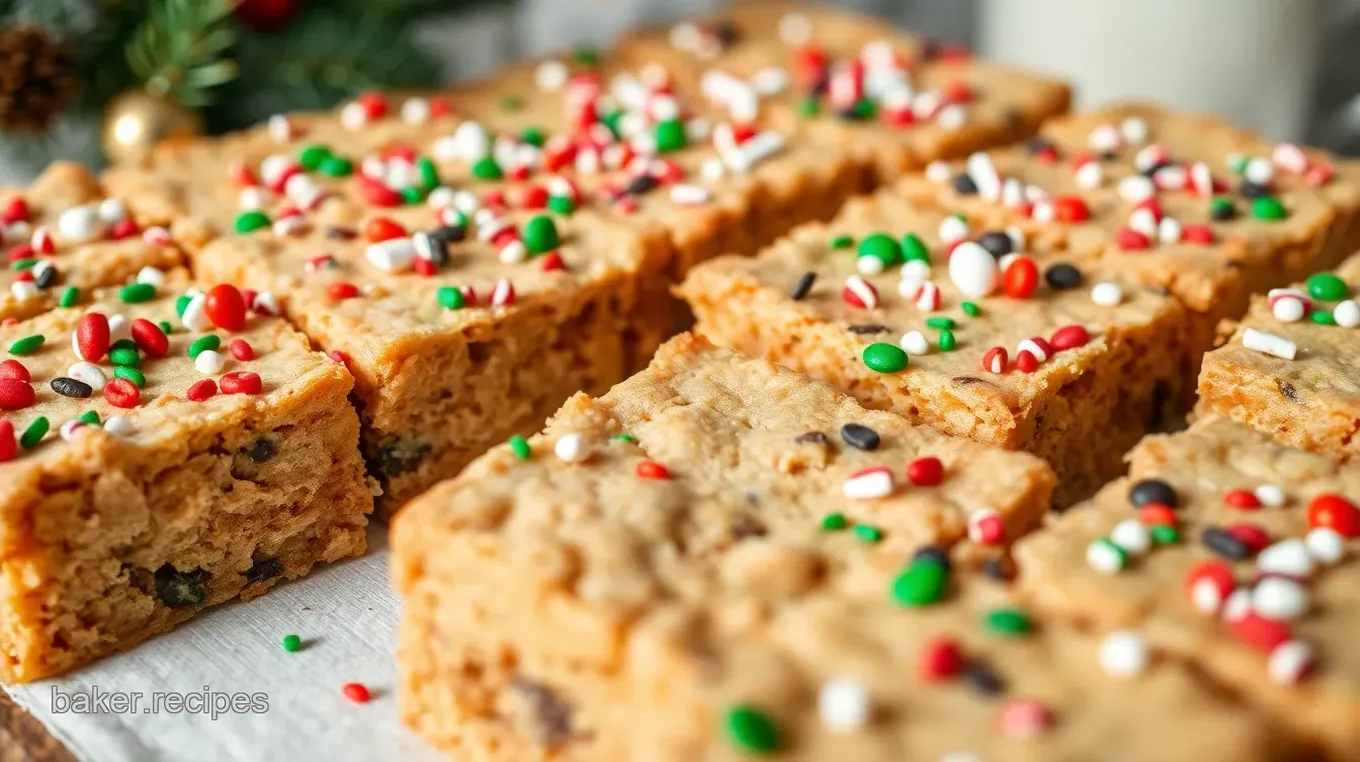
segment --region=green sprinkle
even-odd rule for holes
[[[12,270],[19,271],[30,269],[39,261],[35,258],[25,258],[15,261],[12,265]]]
[[[115,366],[132,367],[134,368],[139,366],[141,361],[141,356],[137,349],[124,346],[125,347],[111,348],[108,353],[110,362]]]
[[[829,242],[829,247],[834,250],[838,250],[850,248],[854,243],[853,237],[849,235],[841,234],[832,237]]]
[[[38,350],[44,344],[45,338],[42,334],[35,334],[20,338],[11,343],[8,349],[9,353],[13,355],[20,356],[30,355]]]
[[[546,141],[545,133],[541,128],[535,127],[527,127],[521,133],[520,140],[525,143],[537,147],[542,147]]]
[[[175,309],[178,317],[182,318],[188,306],[192,301],[192,297],[186,294],[178,297],[175,303]]]
[[[622,432],[614,435],[611,439],[616,440],[625,441],[631,443],[636,443],[636,438],[628,432]]]
[[[956,338],[952,330],[942,330],[938,337],[938,346],[941,352],[955,351],[956,347]]]
[[[1217,197],[1211,200],[1209,207],[1209,212],[1211,219],[1220,221],[1229,220],[1236,216],[1236,208],[1232,199],[1221,197]]]
[[[872,256],[880,260],[886,268],[902,262],[902,253],[900,245],[890,236],[880,233],[875,233],[864,238],[860,241],[857,252],[858,257]]]
[[[1177,544],[1180,540],[1180,531],[1174,526],[1163,524],[1154,525],[1150,530],[1150,535],[1156,544],[1160,545]]]
[[[856,524],[851,531],[859,540],[869,544],[875,544],[882,540],[883,534],[882,530],[876,527],[864,524]]]
[[[457,310],[463,308],[465,301],[464,296],[460,289],[453,287],[442,287],[436,290],[436,296],[439,304],[449,310]]]
[[[50,429],[50,423],[48,418],[40,416],[31,423],[20,437],[20,444],[25,449],[32,449],[38,445]]]
[[[298,160],[304,170],[311,171],[317,171],[323,164],[328,159],[333,155],[330,148],[324,145],[316,144],[311,144],[302,148],[298,156]]]
[[[825,515],[821,521],[821,528],[826,531],[837,531],[845,529],[849,524],[844,514],[839,512],[834,512]]]
[[[1227,161],[1227,166],[1230,172],[1240,174],[1246,171],[1249,160],[1245,155],[1239,154],[1232,154]]]
[[[800,99],[797,106],[799,114],[804,117],[814,117],[820,114],[821,106],[817,96],[812,95],[806,95]]]
[[[212,350],[217,350],[220,346],[220,338],[212,334],[208,334],[200,337],[192,342],[188,348],[188,357],[196,359],[198,355],[205,351]]]
[[[503,175],[500,166],[492,156],[486,156],[475,162],[472,167],[472,173],[475,178],[486,180],[497,180],[502,179]]]
[[[249,233],[269,226],[271,222],[269,217],[263,212],[256,210],[242,212],[236,216],[234,224],[234,229],[236,233],[241,234]]]
[[[930,260],[928,250],[924,243],[917,235],[908,233],[903,236],[901,244],[904,259],[908,261],[915,260],[924,261],[928,263]]]
[[[172,324],[168,321],[163,320],[157,323],[158,326],[164,334],[169,335],[173,332],[173,328]]]
[[[291,634],[284,637],[282,641],[282,647],[285,652],[291,653],[295,653],[302,649],[302,640],[297,634]]]
[[[1086,553],[1086,558],[1089,566],[1098,571],[1105,573],[1114,573],[1126,568],[1129,560],[1127,552],[1108,538],[1103,537],[1095,539],[1089,544]]]
[[[319,172],[324,175],[330,177],[346,177],[352,174],[354,170],[354,165],[351,159],[341,156],[330,156],[319,166]]]
[[[114,367],[114,376],[118,378],[126,379],[139,388],[144,388],[146,384],[145,375],[134,367],[124,365]]]
[[[573,56],[576,62],[584,66],[597,66],[599,59],[599,55],[596,49],[589,47],[579,47],[574,51]]]
[[[124,349],[138,350],[136,342],[129,338],[124,338],[113,342],[110,346],[110,351]]]
[[[401,189],[400,194],[404,202],[408,205],[415,205],[423,202],[426,196],[426,192],[423,188],[415,186],[409,186]]]
[[[556,249],[560,244],[560,239],[555,223],[551,217],[544,215],[539,215],[530,219],[525,225],[522,232],[522,238],[525,245],[532,254],[542,254]]]
[[[773,720],[755,708],[745,705],[739,705],[727,709],[723,721],[723,725],[731,742],[741,750],[755,754],[767,754],[777,751],[780,747],[779,731]]]
[[[892,373],[901,371],[907,367],[909,359],[907,353],[896,345],[880,342],[876,342],[865,348],[862,355],[863,363],[872,370],[881,373]]]
[[[514,112],[520,110],[523,106],[523,99],[519,96],[515,94],[505,94],[499,100],[499,106],[501,111],[506,112]]]
[[[919,607],[938,602],[943,598],[948,579],[947,573],[942,565],[936,561],[923,559],[914,561],[893,580],[891,587],[891,597],[898,604],[905,607]]]
[[[437,188],[441,183],[437,167],[432,160],[427,157],[421,157],[416,162],[415,166],[421,187],[427,191]]]
[[[119,292],[119,296],[121,301],[128,304],[143,303],[151,300],[156,297],[156,290],[155,286],[149,283],[134,283],[123,287]]]
[[[1334,274],[1328,273],[1316,273],[1308,278],[1306,282],[1308,293],[1315,299],[1326,301],[1339,301],[1345,299],[1349,294],[1349,288],[1346,282]]]
[[[672,152],[684,148],[687,143],[687,137],[684,124],[680,119],[669,119],[658,123],[655,127],[654,134],[657,152],[662,154]]]
[[[863,98],[856,103],[852,109],[852,116],[857,119],[866,120],[873,117],[877,110],[873,101],[867,98]]]
[[[971,317],[977,317],[981,315],[981,309],[977,304],[971,301],[964,301],[959,305],[963,312]]]
[[[1332,313],[1326,310],[1314,310],[1310,315],[1311,321],[1316,324],[1331,326],[1336,325],[1335,319]]]
[[[1257,219],[1271,221],[1277,221],[1285,218],[1287,213],[1285,208],[1278,198],[1271,196],[1259,196],[1252,201],[1252,215]]]
[[[531,447],[526,438],[519,435],[512,435],[509,440],[510,447],[515,457],[520,460],[527,460],[531,457],[532,453]]]
[[[100,415],[94,410],[82,412],[76,419],[88,425],[101,425]]]
[[[574,203],[571,198],[564,196],[555,196],[549,198],[546,205],[548,209],[562,216],[570,216],[575,210]]]
[[[624,116],[624,111],[621,109],[617,109],[606,114],[600,121],[608,128],[616,140],[620,137],[620,125],[621,121]]]
[[[1017,609],[1009,609],[1003,608],[990,611],[985,615],[984,622],[987,628],[995,634],[1007,636],[1029,633],[1032,628],[1031,620],[1024,612]]]
[[[76,287],[68,286],[63,289],[59,298],[59,306],[66,308],[73,307],[79,302],[80,294],[80,290]]]
[[[926,326],[932,329],[939,330],[952,330],[955,326],[955,321],[948,317],[937,316],[926,319]]]

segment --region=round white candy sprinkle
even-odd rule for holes
[[[1125,141],[1131,144],[1141,144],[1148,138],[1148,125],[1142,118],[1134,116],[1125,119],[1121,122],[1120,131]]]
[[[1111,531],[1110,540],[1132,556],[1144,555],[1151,548],[1151,539],[1150,532],[1144,524],[1136,519],[1126,519],[1118,523]]]
[[[1297,618],[1306,612],[1309,606],[1310,599],[1307,588],[1290,578],[1277,576],[1262,578],[1252,590],[1251,602],[1252,610],[1262,617],[1278,621],[1289,621]]]
[[[936,116],[936,124],[947,130],[956,130],[967,124],[967,110],[960,104],[950,104],[939,110]],[[988,200],[994,200],[999,197],[999,183],[995,185],[988,185],[984,197]]]
[[[925,174],[928,179],[939,184],[947,181],[951,178],[952,174],[950,166],[947,162],[938,160],[932,162],[926,167]]]
[[[1103,172],[1102,167],[1097,161],[1088,161],[1080,166],[1075,173],[1075,179],[1078,186],[1084,189],[1094,189],[1099,187],[1103,179]]]
[[[868,469],[845,480],[842,485],[843,496],[848,499],[859,500],[866,500],[882,498],[891,495],[895,489],[895,481],[893,473],[890,469],[880,467]]]
[[[106,384],[106,377],[102,369],[93,363],[81,361],[68,367],[67,376],[89,385],[94,392],[102,391]]]
[[[778,67],[767,67],[755,72],[750,83],[760,97],[767,97],[776,95],[787,89],[789,78],[785,69]]]
[[[1220,611],[1222,619],[1227,622],[1238,621],[1252,612],[1252,594],[1247,588],[1237,588],[1231,592],[1223,602]]]
[[[491,154],[491,138],[484,126],[477,122],[465,122],[455,129],[453,137],[455,141],[458,157],[469,163],[473,163]]]
[[[411,124],[424,124],[430,118],[432,110],[429,101],[420,97],[413,97],[405,100],[401,106],[401,116],[404,122]]]
[[[884,264],[882,260],[875,256],[859,256],[856,261],[856,268],[861,275],[868,276],[878,275],[884,271]]]
[[[21,302],[30,300],[38,296],[39,290],[35,283],[31,281],[16,281],[10,285],[10,292],[15,299]]]
[[[1096,284],[1092,287],[1091,298],[1094,303],[1101,306],[1112,307],[1119,305],[1123,301],[1124,293],[1122,287],[1117,283],[1109,281],[1104,281]]]
[[[953,251],[948,263],[949,277],[957,289],[967,297],[980,298],[987,296],[995,291],[999,278],[999,271],[996,261],[989,251],[976,242],[962,241]]]
[[[1092,149],[1099,152],[1106,152],[1118,149],[1122,142],[1122,136],[1118,128],[1113,125],[1106,124],[1098,126],[1089,134],[1089,144]]]
[[[126,317],[121,314],[115,314],[108,317],[111,342],[115,342],[121,339],[127,338],[131,338],[131,323]]]
[[[1245,178],[1249,181],[1261,185],[1269,184],[1274,179],[1275,168],[1273,163],[1269,158],[1261,157],[1257,157],[1252,159],[1248,162],[1244,172]]]
[[[163,271],[157,268],[150,266],[145,266],[136,274],[136,282],[142,284],[149,284],[158,287],[164,284],[165,279],[165,275]]]
[[[1260,552],[1256,559],[1257,568],[1263,572],[1306,578],[1313,574],[1314,560],[1311,556],[1304,540],[1297,538],[1289,538],[1274,543]]]
[[[713,182],[722,179],[726,173],[725,166],[719,158],[715,157],[710,157],[701,164],[700,171],[700,175],[702,179],[708,182]]]
[[[1298,640],[1289,640],[1275,647],[1268,658],[1267,672],[1271,680],[1278,684],[1293,685],[1300,681],[1314,665],[1314,650],[1309,644]]]
[[[275,114],[268,118],[267,123],[267,131],[271,138],[277,142],[286,142],[293,137],[293,126],[289,116],[282,114]]]
[[[78,243],[84,243],[94,239],[99,233],[102,227],[96,207],[89,205],[83,205],[70,208],[65,211],[58,217],[57,228],[63,239],[69,242]]]
[[[1245,347],[1287,360],[1294,360],[1297,353],[1297,347],[1295,343],[1283,337],[1251,328],[1247,328],[1244,332],[1242,342]]]
[[[969,156],[966,162],[966,171],[968,175],[974,182],[981,197],[987,200],[994,200],[999,199],[1001,190],[1001,177],[990,154],[986,152],[975,152]]]
[[[853,732],[864,726],[869,718],[871,704],[867,693],[861,685],[848,679],[835,679],[826,683],[819,692],[818,703],[819,715],[824,725],[833,732]]]
[[[569,433],[560,437],[554,445],[554,451],[557,457],[566,463],[578,463],[584,461],[589,453],[582,435],[578,433]]]
[[[106,224],[112,224],[121,221],[127,217],[127,212],[124,204],[121,200],[114,198],[107,198],[100,202],[97,210],[97,214],[100,221]]]
[[[438,209],[449,208],[453,206],[455,197],[455,192],[450,188],[446,186],[440,186],[432,190],[427,197],[427,204],[433,208]]]
[[[1264,484],[1259,486],[1254,490],[1254,494],[1264,507],[1279,507],[1284,505],[1286,501],[1286,495],[1282,487],[1274,484]]]
[[[343,127],[349,130],[354,131],[360,129],[366,125],[368,121],[367,113],[363,105],[357,102],[349,102],[341,110],[340,117],[340,121]]]
[[[1189,594],[1192,604],[1196,610],[1206,614],[1216,613],[1224,601],[1219,587],[1211,579],[1201,579],[1193,584],[1190,589]]]
[[[711,200],[711,193],[706,189],[700,186],[684,183],[679,183],[671,186],[670,197],[674,203],[684,206],[692,206],[705,203]]]
[[[1114,631],[1104,638],[1099,648],[1098,660],[1103,670],[1109,675],[1124,678],[1137,677],[1145,672],[1149,662],[1149,650],[1145,641],[1139,634],[1131,631]]]
[[[1275,300],[1271,308],[1274,317],[1283,322],[1297,322],[1303,318],[1306,310],[1303,300],[1291,297],[1284,297]]]
[[[225,364],[225,361],[221,354],[214,350],[206,350],[199,353],[194,359],[195,368],[201,373],[205,375],[215,375],[221,372]]]
[[[103,428],[107,433],[120,438],[125,438],[131,435],[135,430],[135,426],[131,420],[122,416],[112,416],[104,422]]]
[[[258,187],[246,187],[241,190],[238,195],[238,206],[240,211],[257,211],[261,209],[265,206],[266,200],[265,189]]]
[[[670,44],[678,50],[693,52],[697,50],[701,43],[702,34],[696,23],[686,21],[678,23],[671,27],[668,37]]]
[[[1124,562],[1118,553],[1118,549],[1103,541],[1093,541],[1088,546],[1086,552],[1086,561],[1093,570],[1107,574],[1115,574],[1122,570]]]
[[[1329,527],[1320,527],[1310,530],[1305,537],[1304,542],[1311,557],[1319,563],[1328,566],[1336,564],[1344,557],[1345,551],[1344,540],[1339,533]]]
[[[202,294],[193,296],[186,306],[181,318],[181,322],[189,331],[200,332],[207,330],[211,325],[205,311],[206,297]]]
[[[900,270],[900,276],[902,280],[906,280],[910,279],[918,283],[923,282],[931,277],[933,271],[930,262],[918,259],[912,259],[904,263]]]
[[[1353,300],[1348,299],[1340,302],[1333,308],[1333,318],[1338,326],[1346,328],[1354,328],[1360,325],[1360,306]]]
[[[1151,180],[1141,175],[1125,177],[1118,183],[1118,192],[1121,198],[1127,202],[1137,204],[1150,198],[1155,194],[1156,189]]]
[[[1158,225],[1157,230],[1157,238],[1161,243],[1170,244],[1179,243],[1182,237],[1183,228],[1180,222],[1173,218],[1168,217],[1162,219]]]
[[[902,349],[911,355],[923,355],[928,353],[930,349],[930,344],[924,335],[919,331],[914,330],[904,334],[899,342]]]
[[[1130,215],[1128,223],[1129,228],[1150,237],[1154,237],[1158,234],[1159,226],[1158,220],[1155,213],[1146,208],[1140,208],[1133,211]]]

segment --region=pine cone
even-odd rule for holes
[[[46,130],[55,116],[73,101],[79,89],[78,63],[73,48],[67,41],[56,39],[42,28],[31,26],[18,26],[0,31],[0,131],[41,132]]]

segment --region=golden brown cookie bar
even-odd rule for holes
[[[847,11],[793,2],[760,0],[742,3],[713,16],[625,36],[618,45],[618,55],[639,65],[657,63],[681,74],[681,83],[735,114],[758,110],[773,122],[785,125],[823,148],[852,156],[878,182],[921,168],[932,160],[956,158],[1032,135],[1043,120],[1067,112],[1071,89],[1065,84],[973,58],[965,49],[945,46],[894,29],[885,21]]]
[[[1356,330],[1360,323],[1360,255],[1352,256],[1334,272],[1319,272],[1292,288],[1276,289],[1254,299],[1252,307],[1225,345],[1206,356],[1200,378],[1198,411],[1216,413],[1266,432],[1285,444],[1302,449],[1329,452],[1347,461],[1360,452],[1360,381],[1356,374],[1360,337]]]
[[[1185,366],[1191,362],[1184,332],[1185,310],[1172,299],[1092,268],[1082,269],[1041,244],[1029,246],[1020,231],[987,228],[884,191],[850,202],[832,223],[803,226],[753,259],[723,258],[695,269],[678,290],[697,314],[698,330],[718,343],[784,364],[826,381],[873,408],[889,410],[949,434],[1042,455],[1059,474],[1058,506],[1083,497],[1122,471],[1121,454],[1159,421],[1164,408],[1184,395]]]
[[[1219,685],[1324,747],[1335,760],[1351,760],[1360,745],[1360,651],[1354,647],[1360,609],[1355,590],[1360,581],[1360,471],[1325,456],[1290,449],[1232,421],[1210,416],[1179,435],[1149,437],[1132,453],[1130,474],[1016,547],[1021,590],[1043,613],[1081,620],[1097,631],[1130,630],[1192,664]]]
[[[27,681],[58,673],[169,630],[204,607],[234,598],[258,596],[280,579],[303,576],[314,564],[362,554],[373,494],[358,451],[358,418],[345,398],[354,383],[343,367],[309,348],[305,339],[278,318],[248,312],[242,293],[226,285],[192,290],[180,270],[161,283],[140,283],[100,294],[87,308],[59,309],[0,329],[0,457],[0,675],[7,681]]]
[[[333,198],[307,217],[308,229],[280,233],[271,228],[218,239],[191,257],[202,279],[234,283],[260,292],[258,298],[276,304],[320,348],[345,362],[356,378],[355,395],[363,424],[363,450],[384,490],[378,508],[385,514],[513,434],[530,433],[570,395],[580,390],[602,392],[641,366],[670,331],[670,315],[660,258],[635,235],[585,210],[570,214],[487,205],[472,192],[452,193],[444,205],[421,204],[387,208]]]
[[[427,740],[466,759],[733,760],[778,750],[785,759],[907,759],[1190,760],[1213,749],[1267,760],[1275,748],[1260,722],[1205,690],[1189,673],[1159,658],[1138,681],[1124,682],[1100,673],[1100,642],[1030,616],[1003,593],[954,569],[946,549],[956,543],[955,563],[995,538],[985,527],[994,519],[1010,533],[1033,525],[1044,512],[1053,477],[1039,460],[912,427],[897,416],[865,410],[820,382],[681,336],[662,348],[652,366],[599,399],[575,396],[537,437],[495,450],[412,504],[394,523],[393,581],[406,603],[399,657],[402,715]],[[1173,720],[1181,735],[1144,732]]]
[[[28,318],[58,306],[79,304],[92,288],[119,285],[132,280],[143,268],[164,269],[182,264],[183,256],[164,228],[143,228],[129,212],[121,198],[106,195],[82,166],[68,162],[54,162],[28,188],[0,188],[0,247],[7,255],[0,277],[0,320]]]

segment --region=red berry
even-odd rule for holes
[[[242,394],[253,395],[260,394],[262,390],[262,380],[258,373],[246,371],[236,371],[224,374],[220,379],[220,389],[225,394]]]
[[[909,463],[906,470],[906,476],[911,483],[917,486],[935,486],[941,483],[943,476],[943,465],[939,458],[934,456],[925,456],[916,459]]]
[[[360,292],[359,288],[352,283],[344,282],[334,282],[327,285],[326,289],[328,294],[332,299],[341,300],[352,298],[359,296]]]
[[[1233,489],[1224,494],[1224,502],[1228,505],[1241,510],[1254,510],[1261,507],[1260,501],[1251,490],[1241,489]]]
[[[31,385],[26,381],[13,378],[0,378],[0,410],[10,411],[23,409],[33,404],[36,398],[35,393]]]
[[[342,692],[347,698],[355,703],[367,703],[371,697],[369,690],[363,684],[357,683],[347,683],[342,688]]]
[[[0,462],[5,462],[11,460],[15,455],[17,451],[17,443],[15,435],[15,431],[13,423],[7,420],[0,420]]]
[[[233,358],[240,361],[246,361],[253,360],[255,356],[253,348],[248,342],[243,339],[238,338],[231,341],[229,345],[229,351]]]
[[[1090,217],[1090,209],[1081,197],[1065,195],[1054,198],[1054,219],[1058,222],[1071,224],[1087,221]]]
[[[141,350],[150,357],[161,358],[167,356],[169,349],[169,340],[159,326],[144,318],[136,318],[130,326],[131,336]]]
[[[1069,325],[1056,330],[1048,341],[1054,350],[1060,351],[1084,346],[1090,339],[1089,334],[1085,328],[1079,325]]]
[[[239,289],[229,284],[220,284],[211,288],[207,293],[204,306],[205,313],[214,325],[227,331],[240,331],[246,326],[247,306]]]
[[[993,347],[986,352],[982,359],[982,366],[985,371],[999,374],[1005,372],[1008,364],[1008,356],[1006,350],[1001,347]]]
[[[115,378],[107,383],[104,389],[105,400],[115,407],[129,409],[137,406],[140,401],[140,390],[135,384],[125,378]]]
[[[406,237],[409,233],[402,225],[386,217],[377,216],[369,219],[364,225],[364,235],[369,241],[375,243],[393,239]]]
[[[1329,528],[1346,538],[1354,539],[1360,536],[1360,511],[1354,503],[1342,496],[1333,494],[1325,494],[1314,498],[1310,503],[1308,509],[1308,521],[1311,528]]]
[[[667,479],[670,475],[665,467],[653,461],[644,460],[638,463],[636,470],[637,477],[648,479]]]
[[[92,312],[83,316],[78,323],[76,331],[76,341],[81,359],[88,362],[97,363],[105,356],[111,344],[111,336],[110,327],[106,316],[100,313]]]
[[[22,381],[27,383],[31,381],[31,376],[27,368],[20,361],[13,359],[8,359],[0,362],[0,380],[5,379],[10,379]]]
[[[210,398],[217,394],[218,389],[215,381],[211,379],[203,379],[196,382],[190,386],[186,393],[187,399],[194,402],[201,402]]]
[[[964,656],[959,642],[954,638],[947,636],[935,636],[926,641],[920,655],[920,674],[922,679],[928,682],[936,682],[950,678],[958,674],[964,666]]]
[[[1006,295],[1015,299],[1024,299],[1030,297],[1037,288],[1039,280],[1039,271],[1033,259],[1025,256],[1017,256],[1008,265],[1003,274],[1003,290]]]

